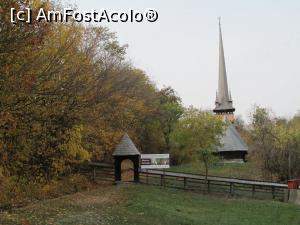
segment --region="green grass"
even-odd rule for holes
[[[262,180],[263,176],[258,164],[252,161],[250,161],[246,163],[219,163],[209,168],[208,174],[212,176],[217,176],[232,177],[236,178],[249,179]],[[202,162],[192,162],[176,166],[170,166],[172,167],[168,170],[170,171],[177,172],[183,172],[199,174],[205,174],[205,168]]]
[[[0,214],[0,225],[10,224],[39,225],[55,224],[60,225],[89,225],[104,224],[119,225],[123,224],[134,225],[189,225],[187,224],[203,225],[207,224],[214,225],[266,225],[270,224],[275,225],[300,225],[300,206],[276,201],[269,201],[242,199],[233,199],[222,197],[216,197],[189,192],[171,189],[140,185],[134,185],[129,187],[111,186],[102,187],[92,191],[74,194],[57,199],[37,203],[24,208],[15,210],[10,213],[4,213]]]

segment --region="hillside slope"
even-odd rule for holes
[[[82,225],[110,224],[114,225],[125,224],[132,225],[136,224],[153,225],[199,224],[222,225],[251,225],[284,224],[295,225],[300,224],[300,206],[273,201],[266,201],[243,199],[229,199],[225,197],[217,196],[203,195],[195,193],[149,186],[138,185],[120,186],[113,186],[109,185],[95,190],[75,194],[52,200],[37,203],[24,208],[15,210],[10,213],[0,213],[0,225],[13,225],[17,224],[30,225],[50,224],[65,225]]]

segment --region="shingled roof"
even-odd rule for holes
[[[248,147],[239,134],[236,129],[234,125],[230,124],[227,129],[224,136],[222,137],[221,142],[222,146],[217,149],[218,152],[238,151],[248,151]]]
[[[140,155],[140,152],[139,152],[134,144],[126,132],[125,134],[122,138],[120,142],[116,147],[115,152],[114,150],[113,156],[117,156],[134,155]]]

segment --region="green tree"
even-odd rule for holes
[[[173,148],[171,153],[175,155],[179,154],[179,159],[176,159],[178,164],[185,160],[189,160],[196,157],[205,164],[205,173],[207,178],[208,173],[208,169],[211,164],[215,159],[214,153],[216,149],[216,147],[221,145],[220,140],[222,134],[223,134],[226,124],[219,118],[206,111],[201,111],[194,108],[188,108],[183,115],[179,120],[173,133],[172,134],[172,138]]]
[[[181,100],[176,94],[174,90],[170,87],[166,87],[159,91],[159,98],[160,102],[159,109],[160,114],[159,119],[163,133],[164,138],[167,152],[169,152],[171,148],[170,137],[171,134],[178,120],[181,116],[184,110],[183,106],[182,105]]]

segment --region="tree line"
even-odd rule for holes
[[[31,179],[50,180],[71,171],[73,166],[88,160],[111,160],[111,153],[125,131],[131,136],[138,147],[143,152],[159,152],[168,151],[170,144],[169,138],[173,125],[180,116],[183,110],[181,101],[175,91],[170,87],[159,89],[142,70],[132,66],[126,58],[126,45],[120,45],[115,34],[111,32],[106,28],[92,25],[86,26],[71,22],[67,23],[56,23],[36,22],[29,24],[19,22],[15,24],[10,23],[10,8],[20,9],[26,6],[30,6],[34,15],[40,7],[46,8],[54,7],[53,3],[42,1],[34,1],[30,5],[26,1],[10,0],[3,0],[1,4],[1,12],[0,25],[0,172],[3,176],[23,176]]]
[[[251,116],[251,122],[247,129],[249,140],[248,138],[249,145],[251,148],[251,156],[260,163],[262,171],[264,171],[266,178],[268,178],[279,181],[285,181],[291,179],[300,177],[300,113],[295,114],[291,119],[278,117],[268,109],[260,107],[256,107]]]
[[[48,182],[71,173],[77,165],[90,160],[97,161],[111,161],[112,153],[123,134],[127,132],[142,153],[171,153],[171,163],[178,164],[191,161],[197,158],[204,163],[207,176],[209,166],[216,161],[215,152],[216,147],[221,145],[220,140],[228,124],[208,111],[198,110],[192,107],[185,108],[175,90],[170,87],[158,88],[141,69],[134,67],[128,60],[126,56],[127,45],[121,45],[118,41],[116,35],[106,28],[92,25],[84,26],[74,22],[58,23],[34,22],[30,24],[19,22],[14,24],[10,22],[10,8],[18,9],[30,6],[33,14],[38,13],[37,9],[54,7],[54,2],[34,0],[30,4],[26,1],[14,0],[2,0],[0,7],[0,161],[0,184],[4,177],[18,180],[23,178],[36,182]],[[246,126],[238,120],[236,126],[250,147],[250,159],[261,162],[261,169],[275,179],[284,180],[300,175],[299,159],[300,155],[299,145],[300,135],[300,116],[296,115],[291,120],[272,117],[268,110],[258,107],[253,111],[250,124]]]

